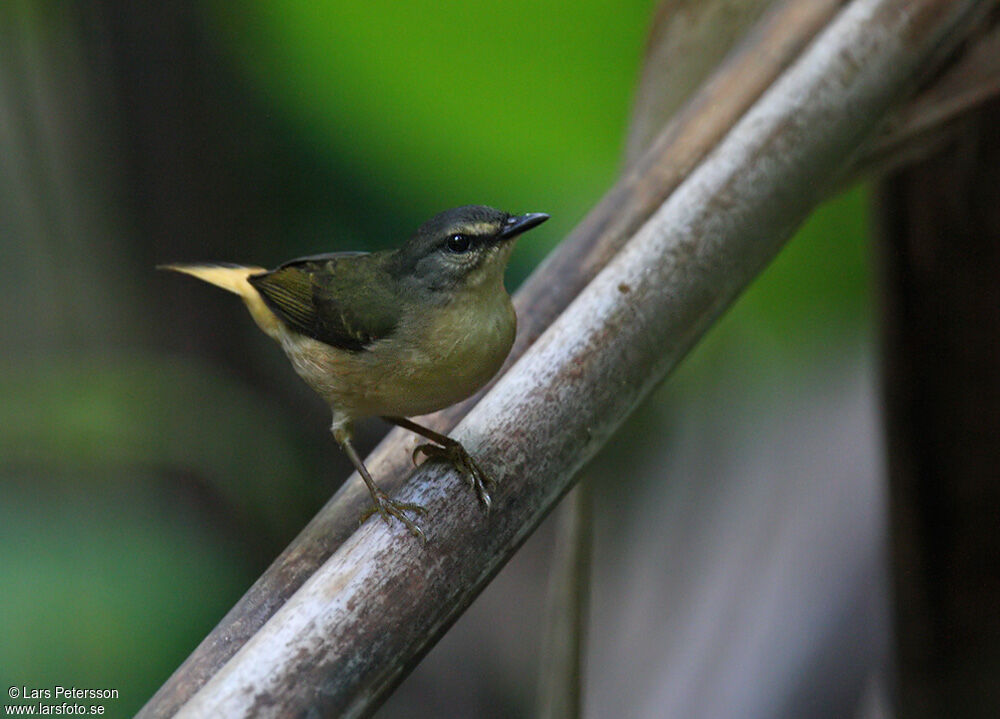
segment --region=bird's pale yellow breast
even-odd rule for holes
[[[457,294],[447,305],[412,310],[405,315],[393,336],[376,341],[360,352],[340,350],[295,333],[285,332],[280,341],[298,373],[333,406],[335,413],[352,419],[372,415],[414,416],[433,412],[465,399],[488,382],[499,369],[511,349],[516,329],[516,317],[509,297],[504,289],[485,283]]]

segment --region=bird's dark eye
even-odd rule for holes
[[[453,253],[459,254],[467,252],[470,248],[472,243],[470,237],[464,234],[454,234],[449,237],[446,244],[448,250]]]

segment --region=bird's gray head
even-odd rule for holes
[[[450,291],[463,287],[475,287],[494,280],[501,281],[515,238],[522,233],[544,222],[549,216],[543,213],[533,213],[514,215],[481,205],[466,205],[442,212],[420,226],[408,242],[394,253],[392,265],[401,279],[416,283],[419,288],[431,291]]]

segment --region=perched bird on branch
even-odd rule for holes
[[[517,318],[502,279],[516,237],[548,219],[545,213],[513,215],[485,206],[462,206],[440,213],[422,225],[399,249],[371,253],[343,252],[310,256],[288,261],[274,270],[227,264],[167,264],[160,267],[188,274],[239,295],[260,328],[282,346],[297,373],[330,404],[333,416],[331,431],[367,485],[375,505],[362,519],[377,511],[388,523],[395,516],[420,538],[423,532],[405,513],[425,511],[418,505],[396,502],[378,488],[350,440],[355,419],[376,415],[429,439],[433,444],[420,444],[413,453],[449,460],[465,476],[485,510],[489,510],[491,481],[459,442],[405,418],[443,409],[475,393],[499,370],[513,343]]]

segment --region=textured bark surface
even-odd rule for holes
[[[965,115],[1000,94],[1000,24],[995,17],[990,17],[976,30],[956,60],[916,96],[893,115],[878,135],[863,148],[855,163],[858,173],[884,173],[916,162],[937,152],[964,127],[962,120]]]
[[[997,519],[1000,508],[1000,103],[995,102],[966,120],[952,143],[937,155],[886,180],[881,187],[884,387],[886,405],[900,719],[949,716],[1000,717],[1000,536]]]
[[[819,17],[820,26],[828,17],[831,7],[843,2],[793,3],[785,6],[767,0],[662,0],[657,7],[650,30],[626,146],[626,158],[630,162],[638,158],[655,138],[663,126],[713,72],[731,50],[745,38],[748,29],[757,22],[769,7],[780,6],[779,14],[787,14],[790,9]],[[784,33],[771,40],[797,39],[794,34]],[[743,45],[751,47],[755,44],[751,41]]]

